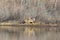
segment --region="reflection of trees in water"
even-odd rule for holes
[[[55,39],[59,40],[60,38],[59,39],[60,35],[60,32],[52,31],[41,31],[43,32],[37,31],[38,28],[32,28],[34,31],[34,33],[35,35],[28,36],[28,34],[24,34],[24,32],[21,28],[21,31],[17,32],[10,32],[4,31],[0,31],[0,39],[3,40],[57,40]],[[27,31],[30,30],[31,32],[31,30],[30,26],[27,30]],[[35,29],[36,29],[37,30],[35,30]],[[29,33],[30,33],[30,32],[29,31]]]

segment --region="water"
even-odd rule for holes
[[[51,30],[49,31],[49,30],[43,30],[43,27],[42,30],[39,28],[38,27],[25,27],[25,28],[23,27],[18,28],[18,31],[12,31],[12,30],[9,31],[9,30],[0,30],[0,40],[60,40],[60,32],[59,31],[58,32],[56,30],[54,31],[54,30]],[[43,31],[42,30],[43,30]]]

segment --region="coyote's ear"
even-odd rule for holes
[[[35,18],[33,18],[33,21],[35,21]]]

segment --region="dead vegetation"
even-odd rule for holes
[[[36,18],[37,23],[38,22],[41,21],[45,22],[46,21],[55,23],[57,23],[55,22],[60,20],[59,15],[60,15],[59,12],[59,6],[60,8],[59,3],[60,1],[58,0],[23,0],[25,1],[21,0],[0,0],[0,21],[5,21],[12,20],[16,20],[20,22],[21,22],[27,18],[30,17],[34,18],[32,17]],[[40,17],[35,17],[38,16]]]

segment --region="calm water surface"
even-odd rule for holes
[[[57,33],[56,29],[54,32],[54,30],[48,31],[49,30],[45,30],[43,31],[39,29],[41,28],[35,27],[24,27],[26,28],[21,27],[16,30],[18,31],[13,32],[15,31],[4,30],[0,30],[0,40],[60,40],[60,32],[58,31]],[[13,30],[15,30],[14,28]]]

